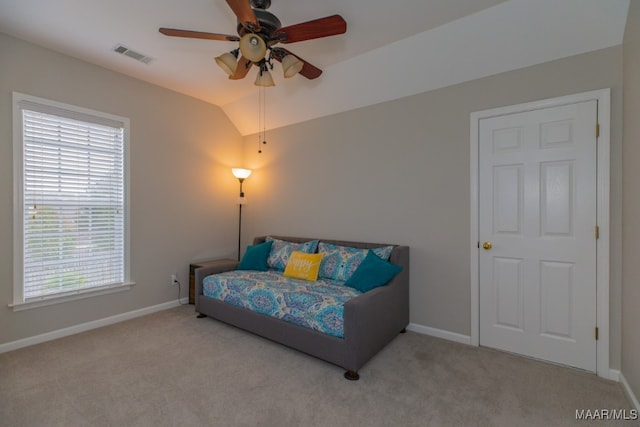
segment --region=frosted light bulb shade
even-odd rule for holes
[[[293,55],[285,55],[282,59],[282,65],[284,73],[284,78],[288,78],[292,77],[302,70],[304,63]]]
[[[235,177],[239,179],[245,179],[249,177],[251,175],[252,171],[251,169],[237,168],[232,168],[232,172]]]
[[[241,39],[239,44],[239,48],[243,56],[247,59],[253,62],[258,62],[263,59],[266,53],[267,49],[266,43],[262,38],[257,35],[252,33],[249,33],[244,35]]]
[[[255,85],[257,86],[264,87],[268,87],[275,86],[275,84],[273,78],[271,74],[268,70],[261,70],[258,74],[255,81]]]
[[[226,72],[229,76],[233,76],[235,74],[237,67],[237,59],[231,53],[227,52],[215,58],[217,65]]]

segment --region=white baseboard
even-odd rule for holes
[[[616,382],[620,382],[620,371],[615,369],[609,369],[609,374],[608,379],[609,379]]]
[[[406,328],[411,331],[452,341],[464,344],[471,345],[471,337],[466,335],[430,327],[412,323]]]
[[[640,403],[635,395],[633,391],[630,387],[626,379],[622,373],[619,373],[619,379],[621,384],[622,384],[625,394],[632,405],[636,410],[640,412]]]
[[[75,334],[128,320],[161,311],[176,307],[182,304],[188,303],[188,298],[181,298],[181,299],[144,308],[84,323],[61,329],[30,337],[2,344],[0,344],[0,353],[3,353],[25,347],[53,340]]]
[[[470,336],[448,331],[412,323],[406,329],[414,332],[464,344],[472,345],[472,341]],[[615,369],[609,369],[608,377],[607,379],[621,383],[629,401],[634,405],[637,410],[640,411],[640,405],[636,397],[620,371]]]

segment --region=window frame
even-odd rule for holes
[[[8,305],[16,311],[44,306],[127,290],[135,283],[130,280],[130,238],[129,157],[130,123],[128,118],[33,96],[13,91],[13,167],[14,189],[13,205],[14,209],[13,228],[14,265],[13,272],[13,302]],[[123,126],[123,146],[124,224],[124,281],[120,283],[92,287],[26,299],[24,297],[24,185],[24,145],[23,110],[39,111],[63,117],[97,123],[117,123]]]

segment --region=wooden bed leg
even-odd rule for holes
[[[406,333],[407,332],[406,328],[404,328],[399,332],[402,333]]]
[[[197,318],[203,318],[207,317],[207,315],[200,313],[198,313],[197,316]]]
[[[344,373],[344,377],[348,380],[352,381],[356,381],[359,380],[359,374],[355,371],[354,371],[349,370]]]

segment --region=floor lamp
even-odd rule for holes
[[[245,201],[244,194],[242,187],[244,180],[250,176],[252,172],[250,169],[238,168],[232,168],[232,172],[234,176],[238,179],[240,184],[239,205],[239,212],[238,235],[238,261],[240,261],[241,251],[241,239],[242,217],[242,205],[246,203]]]

